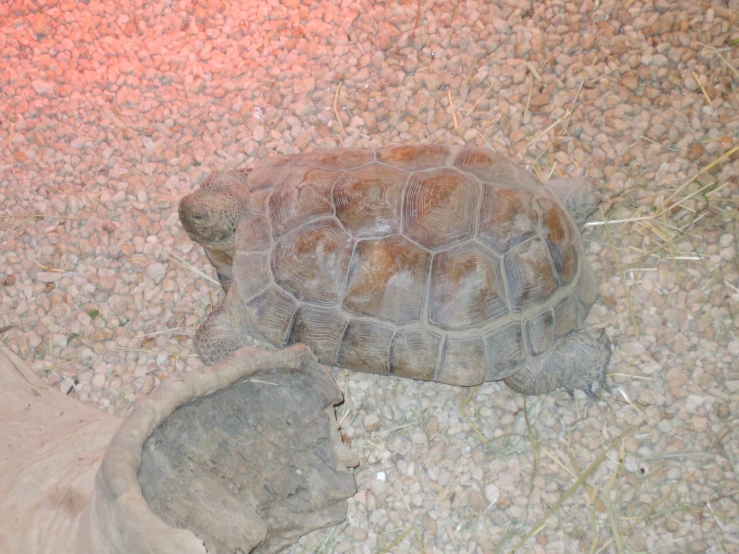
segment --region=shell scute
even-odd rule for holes
[[[429,318],[431,322],[445,329],[462,329],[481,324],[503,316],[509,312],[500,259],[483,251],[478,245],[467,244],[436,254],[433,258],[430,285]]]
[[[542,239],[536,238],[521,244],[507,253],[504,258],[504,265],[508,286],[510,307],[515,314],[545,303],[552,296],[559,286],[555,273],[549,261],[546,243]]]
[[[554,337],[561,338],[580,327],[578,303],[575,295],[568,295],[557,303],[553,310],[554,318]]]
[[[530,354],[535,355],[540,355],[551,345],[554,339],[554,317],[550,309],[539,313],[529,319],[525,323],[525,329],[528,342],[528,346]]]
[[[442,342],[441,336],[424,329],[411,329],[398,331],[393,339],[390,350],[390,373],[423,380],[429,380],[434,379],[439,357],[439,349]]]
[[[557,275],[560,284],[565,285],[571,283],[576,276],[578,267],[578,254],[575,237],[576,231],[570,219],[562,207],[553,200],[546,198],[541,198],[538,203],[544,213],[542,220],[543,232],[547,237],[547,242]]]
[[[407,172],[376,163],[372,163],[356,170],[345,173],[334,186],[333,197],[337,216],[346,228],[356,237],[386,236],[398,231],[400,224],[400,208],[399,195],[408,176]]]
[[[455,383],[461,386],[472,386],[482,383],[485,379],[487,372],[487,365],[485,357],[485,348],[482,338],[451,338],[447,337],[443,355],[437,379],[442,382]]]
[[[477,238],[484,244],[500,254],[504,254],[518,244],[527,240],[536,235],[539,215],[534,206],[534,196],[531,192],[519,190],[515,188],[499,188],[491,186],[484,186],[482,194],[482,199],[480,207],[480,223]]]
[[[287,173],[282,181],[276,184],[273,193],[269,199],[269,212],[276,238],[280,236],[312,218],[333,214],[333,207],[331,199],[331,191],[333,183],[341,176],[341,172],[315,168],[299,168]]]
[[[287,338],[297,306],[297,302],[274,285],[243,303],[245,319],[250,323],[246,327],[252,326],[262,336],[267,340],[275,344],[284,344]]]
[[[361,367],[365,372],[384,374],[389,373],[388,360],[388,353],[393,334],[393,329],[371,321],[361,320],[355,320],[349,322],[340,343],[337,363],[344,367]]]
[[[425,294],[426,282],[430,253],[400,235],[392,235],[383,239],[359,241],[355,250],[343,301],[343,307],[352,313],[385,319],[397,323],[403,323],[420,320],[422,303]]]
[[[326,363],[335,363],[339,344],[347,324],[347,320],[338,309],[325,307],[304,302],[297,311],[288,342],[290,344],[301,343],[307,345],[318,358]]]
[[[516,366],[526,355],[522,325],[518,322],[513,322],[489,332],[484,338],[488,362],[490,364],[488,376],[488,380],[496,380],[506,378],[512,374]]]
[[[352,239],[333,218],[326,218],[311,222],[280,240],[276,246],[272,255],[272,264],[276,281],[300,298],[327,303],[336,303],[340,301],[344,281],[348,268],[353,246]]]
[[[475,228],[475,211],[480,185],[474,177],[450,168],[439,169],[414,173],[409,179],[404,192],[403,207],[403,233],[420,244],[430,249],[435,249],[471,238]]]
[[[235,247],[237,251],[252,252],[268,251],[271,247],[271,242],[269,224],[266,217],[252,212],[247,212],[241,219],[238,224],[235,237]]]
[[[262,290],[269,286],[272,280],[272,276],[269,264],[269,253],[257,253],[237,251],[233,259],[233,263],[234,285],[238,291],[239,297],[245,300],[250,298]]]

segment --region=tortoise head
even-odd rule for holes
[[[245,212],[249,193],[245,184],[246,176],[243,172],[215,173],[205,181],[198,190],[182,199],[178,209],[180,221],[190,238],[204,246],[218,249],[233,242],[238,221]]]
[[[586,177],[576,177],[572,178],[552,179],[545,184],[553,191],[577,225],[579,229],[584,225],[588,217],[597,210],[602,198],[594,182]]]

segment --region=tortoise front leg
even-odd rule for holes
[[[234,326],[230,317],[228,308],[229,296],[227,295],[212,311],[197,331],[194,340],[194,348],[205,364],[211,364],[222,360],[245,344],[233,333]]]

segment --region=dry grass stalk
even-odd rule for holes
[[[625,444],[622,442],[620,446],[618,462],[615,469],[604,490],[604,501],[611,529],[618,554],[624,554],[623,542],[618,527],[618,523],[613,502],[611,498],[611,490],[620,472],[625,456]]]
[[[573,478],[577,478],[577,475],[571,470],[567,467],[556,457],[545,449],[540,450],[563,470],[570,474]]]
[[[339,125],[341,132],[343,132],[344,128],[340,118],[337,105],[338,105],[338,101],[339,93],[343,84],[344,83],[340,81],[335,92],[333,103],[333,108],[334,114]]]
[[[134,336],[133,338],[142,338],[161,335],[165,334],[169,334],[173,332],[181,329],[185,329],[185,326],[180,326],[174,328],[148,333],[143,334]]]
[[[253,51],[256,51],[269,41],[278,31],[282,29],[282,25],[269,34],[260,42],[255,46],[254,45]]]
[[[642,140],[649,142],[649,143],[657,145],[666,150],[672,152],[677,152],[680,150],[679,149],[667,146],[662,143],[643,135],[639,135],[637,139]],[[629,146],[634,146],[632,145],[636,143],[631,143],[633,144]]]
[[[566,134],[569,126],[572,115],[575,109],[582,90],[584,83],[583,79],[579,87],[571,108],[568,115],[567,120],[561,134],[562,135]]]
[[[668,251],[673,264],[674,269],[677,274],[679,269],[675,255],[674,249],[672,243],[668,247]],[[666,212],[664,204],[664,200],[663,199],[661,204],[662,210],[662,221],[665,228],[669,228],[666,217]]]
[[[569,115],[569,109],[565,116],[559,118],[536,137],[527,143],[527,148],[528,148],[537,142],[542,138],[550,131],[562,122],[563,118]]]
[[[685,537],[679,537],[673,540],[664,542],[654,546],[654,547],[646,551],[646,553],[658,552],[660,550],[664,547],[681,541],[685,540]],[[722,548],[722,554],[725,554],[725,550],[724,552]]]
[[[489,143],[478,129],[475,129],[475,130],[477,134],[480,138],[490,150],[495,151],[495,150],[491,144]]]
[[[312,548],[308,548],[304,550],[305,553],[316,554],[320,554],[328,552],[327,548],[335,541],[336,535],[347,525],[341,526],[338,525],[331,528],[316,546]]]
[[[495,83],[494,79],[482,94],[473,104],[470,108],[466,111],[465,116],[468,116],[477,106],[485,97],[490,90],[491,90]],[[450,103],[451,101],[451,95],[450,97]]]
[[[416,531],[417,538],[419,549],[419,554],[424,554],[424,551],[423,536],[417,529]]]
[[[473,71],[477,66],[481,58],[482,57],[478,57],[470,64],[469,71],[463,83],[460,88],[460,90],[464,90],[468,85],[473,75]]]
[[[693,211],[686,207],[681,205],[686,201],[702,193],[715,185],[712,183],[708,183],[710,184],[705,185],[699,189],[677,201],[671,206],[667,208],[662,209],[665,211],[673,207],[681,206],[684,210],[685,209],[689,211]],[[664,212],[660,212],[659,216]]]
[[[415,524],[409,528],[386,548],[380,552],[381,554],[385,554],[389,553],[392,549],[402,542],[410,532],[416,530]]]
[[[373,437],[381,436],[381,435],[395,432],[406,428],[415,426],[419,424],[418,420],[413,422],[382,431],[378,431],[373,433]]]
[[[596,459],[565,492],[555,504],[533,525],[531,529],[513,549],[510,554],[517,552],[528,540],[534,536],[544,527],[546,520],[558,510],[564,503],[597,469],[605,459],[608,453],[634,430],[634,427],[629,427],[611,442],[607,448],[602,451]]]
[[[681,203],[705,190],[708,186],[703,187],[700,190],[690,194],[677,202],[672,201],[699,176],[739,151],[739,144],[725,153],[721,156],[702,168],[686,181],[665,200],[665,209],[669,209],[674,205],[680,205]],[[658,216],[662,214],[659,212]]]
[[[722,190],[730,185],[728,181],[721,185],[720,185],[713,189],[707,192],[706,195],[707,196],[713,195]],[[724,199],[722,200],[737,202],[738,198],[733,198],[735,199]]]
[[[454,128],[457,129],[458,127],[458,121],[456,115],[454,104],[451,93],[451,89],[447,89],[448,95],[448,97],[451,109],[452,116],[454,125]]]
[[[532,172],[535,173],[538,178],[542,181],[546,181],[546,179],[540,167],[535,165],[531,167]]]
[[[652,381],[653,379],[652,377],[640,375],[635,375],[617,372],[608,372],[607,375],[609,377],[613,377],[617,376],[627,378],[633,380],[637,380]]]
[[[695,72],[696,71],[691,71],[691,73],[701,90],[709,105],[712,105],[712,101],[702,83],[699,77]]]
[[[650,505],[646,512],[640,516],[620,534],[626,536],[637,526],[643,522],[653,514],[659,506],[673,494],[677,488],[679,486],[694,475],[695,471],[694,470],[674,485],[670,489],[667,493]],[[612,538],[603,544],[596,554],[602,553],[614,543],[614,539]]]
[[[170,251],[169,256],[172,260],[193,272],[203,278],[215,284],[220,285],[219,281],[217,281],[183,259],[171,252]]]
[[[459,408],[460,413],[466,422],[477,436],[477,437],[481,444],[487,444],[489,441],[481,432],[478,428],[470,419],[464,411],[464,408],[477,390],[479,389],[479,385],[471,388],[467,396],[461,404]]]
[[[643,259],[653,256],[661,258],[659,252],[675,244],[682,239],[685,235],[677,235],[671,238],[665,237],[662,239],[665,241],[646,251],[642,251]],[[653,227],[649,226],[650,230],[655,231],[655,235],[661,236],[660,233],[656,232]],[[645,260],[641,260],[637,263],[643,262]],[[632,268],[627,268],[630,270]]]
[[[534,462],[532,468],[529,491],[527,496],[529,503],[533,494],[535,478],[538,472],[540,460],[540,444],[538,435],[534,431],[529,418],[529,414],[526,397],[524,397],[524,417],[527,429],[527,435],[531,445]]]
[[[723,63],[734,73],[736,77],[739,77],[739,70],[730,64],[720,53],[714,46],[705,44],[700,42],[696,42],[704,47],[709,49],[720,58]]]
[[[412,33],[414,33],[418,27],[421,17],[421,0],[418,0],[417,7],[417,11],[413,29]]]
[[[55,214],[20,214],[18,215],[0,215],[0,219],[30,218],[39,218],[37,219],[46,218],[52,218],[68,220],[73,220],[78,221],[83,218],[74,217],[62,216]]]
[[[18,223],[6,230],[2,233],[0,233],[0,239],[1,239],[13,231],[17,228],[23,225],[33,219],[32,217],[27,217],[29,218],[24,219]]]
[[[542,82],[542,80],[539,74],[534,66],[527,60],[526,59],[525,64],[531,73],[536,79],[537,81]]]
[[[606,225],[611,225],[641,221],[653,220],[655,217],[651,215],[649,216],[640,216],[629,218],[609,220],[586,222],[584,227],[590,227]]]
[[[61,367],[75,363],[83,361],[83,359],[78,357],[74,357],[76,358],[71,358],[60,361],[52,365],[45,367],[36,369],[33,371],[40,372],[38,373],[52,370]]]
[[[618,66],[613,68],[603,73],[597,77],[593,79],[590,80],[591,85],[593,85],[602,78],[607,76],[612,73],[616,71],[619,71],[623,69],[625,69],[629,66],[624,65],[620,65]]]
[[[47,266],[44,265],[35,260],[33,260],[36,265],[40,268],[45,271],[52,272],[60,273],[64,273],[63,269]]]
[[[341,428],[344,420],[349,414],[354,405],[350,406],[349,393],[349,372],[347,368],[344,368],[343,374],[344,378],[344,384],[343,399],[341,417],[338,417],[339,421],[339,427]]]
[[[624,289],[626,302],[631,316],[635,331],[635,335],[637,338],[640,336],[638,324],[637,322],[629,289],[626,283],[626,281],[612,234],[609,227],[606,224],[605,231],[610,247],[614,254],[616,267],[619,274],[622,285]],[[601,206],[600,211],[603,220],[607,220],[605,214]]]
[[[598,526],[598,520],[595,513],[598,491],[598,487],[594,487],[590,490],[586,491],[587,496],[590,502],[590,514],[591,534],[593,538],[589,554],[594,554],[597,546]]]
[[[533,77],[529,77],[529,87],[527,99],[523,116],[523,118],[521,119],[525,120],[527,115],[529,111],[531,98],[532,98],[533,88]]]

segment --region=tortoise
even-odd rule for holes
[[[599,291],[595,275],[585,255],[579,229],[601,201],[596,187],[588,178],[554,179],[545,184],[501,154],[482,148],[422,144],[391,146],[374,149],[332,149],[262,159],[251,168],[214,173],[179,203],[179,218],[188,235],[203,246],[227,293],[195,334],[195,349],[206,364],[222,359],[255,337],[279,347],[304,342],[322,363],[361,371],[466,386],[502,379],[514,391],[533,395],[580,389],[592,397],[604,382],[611,351],[607,336],[581,330]]]

